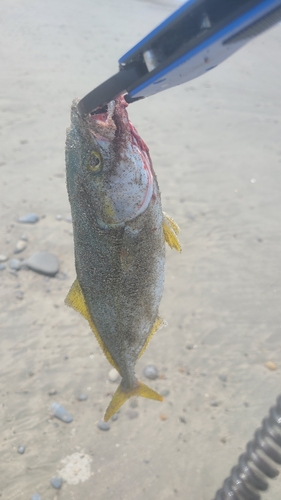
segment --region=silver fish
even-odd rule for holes
[[[107,359],[120,373],[122,380],[105,413],[104,420],[108,420],[129,397],[137,395],[161,401],[163,397],[137,379],[135,373],[135,364],[146,348],[153,334],[163,324],[158,312],[164,284],[165,240],[174,248],[181,250],[177,237],[178,227],[172,219],[162,212],[159,188],[147,147],[127,117],[126,102],[121,95],[105,107],[85,117],[80,116],[77,109],[78,100],[73,101],[71,112],[71,127],[67,130],[66,149],[67,186],[72,215],[77,277],[66,298],[66,304],[78,311],[87,319]]]

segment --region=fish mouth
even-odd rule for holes
[[[116,104],[114,99],[107,104],[101,106],[95,109],[87,115],[86,120],[90,131],[97,139],[100,138],[103,140],[111,140],[115,137],[116,126],[114,121],[113,116],[115,109]]]

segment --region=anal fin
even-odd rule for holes
[[[122,386],[122,383],[119,385],[108,406],[105,413],[104,418],[105,422],[109,420],[119,409],[128,399],[134,396],[141,396],[150,399],[159,401],[163,401],[164,399],[160,394],[155,391],[145,384],[138,380],[137,382],[137,386],[131,390],[125,391]]]
[[[164,237],[166,242],[171,248],[176,250],[179,252],[183,251],[182,250],[181,246],[177,237],[177,235],[180,231],[179,227],[173,219],[169,215],[164,212],[163,213],[163,225]]]
[[[88,321],[91,328],[97,340],[107,359],[112,366],[119,372],[120,371],[106,347],[104,343],[99,334],[97,327],[92,319],[87,305],[81,288],[77,278],[70,289],[65,300],[65,304],[77,311]]]

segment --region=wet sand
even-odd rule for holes
[[[117,59],[175,8],[176,2],[135,0],[95,2],[84,0],[37,2],[33,0],[2,0],[0,7],[1,31],[0,158],[1,172],[0,253],[12,258],[26,258],[36,251],[50,251],[58,257],[61,270],[55,278],[47,278],[24,268],[14,274],[7,269],[0,271],[1,379],[0,493],[3,500],[29,499],[36,491],[43,500],[118,499],[123,500],[182,499],[211,500],[278,394],[281,386],[280,342],[281,318],[280,222],[281,218],[281,119],[280,63],[281,24],[251,43],[219,67],[198,79],[130,106],[130,118],[149,147],[162,193],[163,209],[173,217],[181,227],[182,255],[167,249],[165,290],[160,313],[169,323],[154,338],[135,369],[144,381],[143,369],[149,362],[157,366],[161,377],[148,383],[158,391],[170,391],[163,404],[139,398],[136,418],[130,419],[127,413],[130,404],[124,406],[107,433],[96,428],[116,385],[108,380],[109,365],[84,319],[64,305],[64,299],[75,277],[71,223],[66,220],[70,212],[65,183],[64,162],[65,129],[69,124],[70,103],[73,97],[81,97],[117,71]],[[70,425],[50,417],[50,406],[55,401],[62,403],[74,417]],[[36,224],[24,225],[17,222],[18,217],[30,212],[38,213],[40,219]],[[277,477],[264,499],[280,499],[281,483]],[[17,256],[12,251],[23,234],[28,237],[27,248]],[[50,477],[64,474],[62,490],[55,490],[50,484]],[[76,400],[80,392],[89,395],[86,401]],[[268,360],[276,364],[276,371],[265,367]],[[25,454],[17,454],[18,445],[26,445]]]

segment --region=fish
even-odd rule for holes
[[[65,300],[66,304],[81,314],[88,322],[108,361],[121,374],[121,381],[104,414],[104,421],[108,421],[131,396],[140,396],[159,401],[164,400],[161,395],[138,379],[135,374],[135,366],[138,359],[143,353],[154,334],[164,323],[158,312],[164,286],[165,240],[173,249],[181,250],[177,236],[179,229],[174,220],[162,211],[159,187],[152,164],[148,148],[130,121],[126,109],[128,105],[122,95],[86,116],[80,116],[77,107],[79,100],[74,100],[71,107],[71,124],[67,132],[65,154],[67,188],[72,214],[76,278]]]

